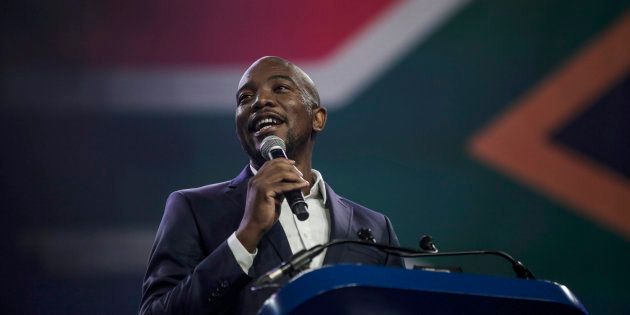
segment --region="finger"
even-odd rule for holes
[[[296,171],[300,176],[301,177],[303,178],[304,176],[302,172],[295,166],[293,166],[294,171]]]
[[[261,167],[261,169],[258,173],[262,174],[279,172],[277,171],[281,170],[292,170],[296,172],[302,174],[299,170],[295,165],[287,163],[273,163],[275,164],[271,164],[263,169]]]
[[[267,160],[264,164],[263,162],[263,166],[266,165],[277,163],[281,163],[294,164],[296,163],[295,160],[294,160],[281,157],[280,158],[276,158],[269,160]]]
[[[289,173],[295,173],[300,177],[304,177],[302,173],[299,169],[293,165],[288,164],[284,163],[280,163],[271,165],[263,170],[262,168],[256,175],[256,177],[261,178],[272,178],[277,179],[278,175],[283,176]]]
[[[274,173],[262,178],[263,183],[272,184],[282,182],[300,182],[305,181],[305,179],[297,173],[294,171],[281,171],[283,172]]]
[[[294,190],[300,190],[309,186],[308,182],[304,181],[305,182],[295,183],[280,183],[274,186],[272,191],[274,192],[272,197],[276,198],[275,197],[283,194],[286,192]]]
[[[267,162],[263,164],[263,166],[259,169],[258,173],[263,173],[268,172],[277,168],[281,168],[286,169],[293,167],[295,167],[295,162],[291,160],[289,160],[282,158],[278,158],[280,159],[275,159]]]

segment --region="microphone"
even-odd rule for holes
[[[431,253],[438,253],[438,250],[433,241],[432,237],[429,235],[422,235],[419,242],[419,247],[424,251]]]
[[[330,246],[329,244],[317,245],[309,249],[305,249],[293,255],[288,261],[273,269],[257,279],[251,290],[269,285],[279,280],[282,276],[287,275],[293,276],[295,273],[306,269],[313,258],[322,252],[326,248]]]
[[[357,234],[358,238],[362,241],[374,243],[376,243],[376,241],[374,237],[370,228],[362,228],[358,230]]]
[[[286,262],[284,262],[275,268],[266,273],[257,279],[252,289],[264,287],[279,280],[282,276],[287,275],[293,276],[297,272],[305,270],[315,256],[319,255],[323,250],[331,246],[350,243],[358,244],[362,244],[366,243],[383,250],[382,247],[387,251],[389,249],[396,249],[398,248],[377,244],[372,232],[370,228],[365,228],[365,227],[358,230],[357,235],[359,240],[342,239],[338,240],[334,240],[322,245],[318,244],[311,248],[302,250],[295,254]]]
[[[427,235],[422,235],[420,243],[420,250],[401,247],[392,246],[384,244],[376,243],[371,231],[369,228],[361,228],[357,234],[359,240],[345,239],[336,239],[322,245],[316,245],[312,248],[303,250],[295,254],[286,262],[281,263],[278,267],[274,268],[256,280],[251,290],[256,290],[265,287],[270,286],[278,281],[282,276],[287,275],[293,276],[297,272],[304,270],[315,256],[319,254],[326,248],[343,244],[354,244],[376,248],[386,253],[403,257],[415,258],[426,257],[449,256],[491,255],[500,257],[510,263],[517,277],[521,279],[536,279],[532,272],[527,269],[522,263],[503,251],[489,250],[456,251],[452,252],[438,252],[437,247],[433,243],[433,239]]]
[[[285,152],[286,146],[283,140],[276,136],[271,135],[263,139],[260,148],[261,155],[267,160],[278,158],[288,158]],[[301,190],[294,190],[283,193],[294,215],[301,221],[305,221],[309,217],[308,206],[304,200]]]
[[[449,256],[459,256],[482,255],[491,255],[498,256],[508,261],[512,266],[512,268],[518,278],[525,279],[535,279],[535,277],[531,271],[522,263],[503,251],[487,250],[458,251],[452,252],[438,252],[438,250],[434,243],[433,238],[429,235],[422,235],[419,244],[422,252],[410,254],[405,254],[400,256],[407,257],[426,257]]]

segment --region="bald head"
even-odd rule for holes
[[[249,75],[254,69],[263,64],[273,64],[278,66],[285,67],[290,70],[290,72],[300,91],[303,103],[311,110],[312,108],[320,106],[320,97],[313,81],[301,68],[287,60],[276,56],[265,56],[254,62],[244,73],[239,83],[238,90],[240,90],[247,81]]]

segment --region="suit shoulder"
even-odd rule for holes
[[[378,219],[384,219],[385,215],[375,210],[373,210],[356,202],[353,201],[342,196],[339,196],[342,202],[344,202],[353,208],[355,215],[359,215],[371,218]]]
[[[188,199],[199,199],[197,198],[206,199],[211,199],[214,197],[221,195],[228,189],[230,181],[225,181],[223,182],[215,183],[199,187],[181,189],[173,192],[171,195],[180,195],[185,197]]]

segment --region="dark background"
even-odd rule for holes
[[[403,245],[414,247],[420,234],[432,234],[442,250],[489,248],[508,251],[527,265],[540,278],[567,284],[593,314],[629,314],[630,255],[628,237],[575,211],[566,203],[474,159],[468,149],[471,137],[628,11],[629,1],[471,1],[342,107],[330,112],[328,126],[318,140],[313,164],[337,192],[390,216]],[[137,311],[145,262],[169,192],[233,178],[248,162],[234,134],[233,114],[213,111],[191,111],[111,110],[98,102],[69,107],[54,100],[26,106],[15,99],[3,98],[0,132],[3,146],[0,172],[2,187],[2,291],[0,305],[3,314],[129,314]],[[81,73],[95,65],[81,42],[86,32],[107,6],[103,2],[61,1],[23,1],[4,4],[2,66],[3,95],[11,94],[9,81],[33,69],[61,77]],[[559,129],[550,139],[629,180],[630,150],[628,125],[630,92],[627,74],[568,125]],[[37,96],[38,89],[21,88]]]

